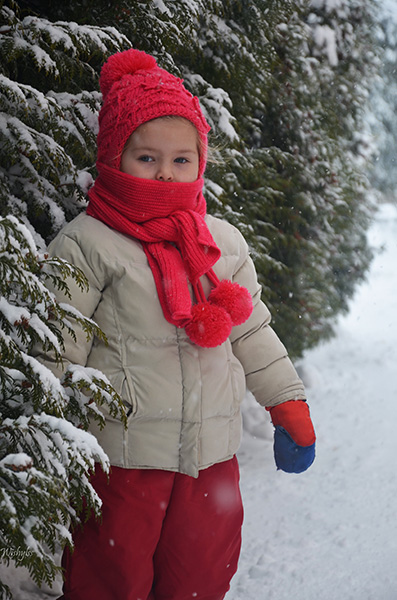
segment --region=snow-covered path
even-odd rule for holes
[[[289,475],[275,470],[269,441],[246,437],[240,452],[243,494],[246,514],[243,549],[239,570],[227,600],[397,600],[397,348],[397,206],[384,205],[369,233],[370,241],[377,249],[384,245],[384,251],[376,256],[366,283],[361,286],[351,304],[351,312],[338,323],[336,338],[308,353],[299,367],[308,389],[310,406],[317,433],[317,458],[310,470],[300,475]]]

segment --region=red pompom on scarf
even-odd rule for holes
[[[200,346],[209,348],[218,346],[224,342],[230,335],[232,328],[232,322],[229,314],[223,309],[217,305],[206,302],[200,302],[192,306],[192,317],[189,323],[186,325],[185,330],[189,338],[195,343]]]
[[[209,302],[223,308],[230,316],[231,320],[233,326],[242,324],[248,319],[252,311],[252,299],[247,289],[229,280],[223,280],[217,283],[216,287],[211,290],[208,299]],[[208,273],[208,277],[213,281],[212,273]]]
[[[153,274],[160,303],[166,320],[178,327],[184,327],[189,338],[199,346],[210,348],[222,344],[230,335],[232,326],[246,322],[252,311],[252,299],[247,289],[228,280],[220,281],[212,269],[221,254],[205,222],[206,204],[202,193],[203,179],[188,183],[171,183],[137,178],[99,163],[97,165],[99,176],[89,192],[88,214],[102,221],[116,230],[140,240]],[[203,275],[207,276],[213,286],[207,301],[200,280]],[[189,287],[190,281],[197,303],[192,305]]]

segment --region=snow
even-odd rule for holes
[[[397,522],[396,515],[397,479],[395,475],[397,404],[397,379],[395,366],[397,362],[397,331],[395,326],[397,277],[395,267],[397,256],[397,206],[382,205],[369,232],[370,243],[378,250],[367,280],[358,290],[352,301],[350,313],[339,320],[335,338],[306,354],[298,366],[307,388],[311,410],[317,433],[317,458],[312,467],[301,475],[291,475],[276,471],[273,460],[271,434],[265,411],[248,400],[245,410],[245,434],[239,454],[242,492],[245,506],[242,552],[239,569],[225,600],[395,600],[397,596],[397,579],[394,571],[397,561]],[[24,569],[16,569],[11,565],[5,572],[4,578],[15,591],[15,600],[49,599],[60,596],[59,581],[52,592],[47,588],[41,592],[30,581]]]
[[[93,184],[93,179],[92,175],[88,172],[83,170],[77,171],[76,184],[86,195],[90,188]]]
[[[44,30],[50,38],[53,44],[60,46],[69,51],[73,56],[76,52],[75,46],[69,34],[60,27],[54,25],[48,21],[37,17],[28,16],[22,21],[22,26],[29,30],[29,29],[40,32]]]
[[[7,220],[11,222],[19,232],[23,235],[24,241],[29,247],[31,252],[35,254],[37,251],[36,245],[32,235],[28,228],[15,217],[12,215],[8,215]],[[15,247],[19,249],[21,247],[17,241]],[[0,218],[0,222],[4,220],[3,218]],[[8,236],[9,239],[12,239],[12,236]]]
[[[339,8],[343,5],[342,0],[310,0],[310,4],[313,8],[317,8],[322,9],[324,6],[328,12],[332,12],[331,11]]]
[[[155,6],[160,12],[164,14],[171,15],[170,11],[169,10],[166,6],[162,0],[154,0],[153,2]]]
[[[22,321],[23,319],[28,320],[30,317],[30,313],[26,308],[18,306],[13,305],[7,302],[7,301],[4,297],[0,297],[0,311],[5,318],[11,325],[18,321]]]
[[[311,410],[317,433],[317,457],[313,466],[303,475],[290,475],[275,471],[270,442],[245,436],[240,453],[243,498],[245,503],[244,539],[239,571],[235,577],[227,600],[255,600],[259,598],[287,600],[395,600],[397,596],[397,525],[396,514],[397,480],[395,476],[397,396],[397,330],[395,326],[397,277],[395,267],[397,256],[397,206],[383,205],[369,233],[370,242],[379,249],[385,249],[375,257],[367,282],[361,286],[351,304],[350,313],[339,321],[336,338],[307,353],[299,368],[307,388]]]
[[[212,127],[225,135],[231,140],[238,140],[239,137],[233,125],[234,118],[227,107],[232,108],[232,102],[228,93],[221,88],[215,88],[205,81],[203,77],[199,74],[185,73],[184,80],[188,82],[192,89],[198,89],[201,87],[206,90],[200,97],[200,104],[203,111],[208,122]],[[211,115],[216,115],[216,124],[215,122]]]
[[[21,470],[25,470],[32,466],[32,458],[25,453],[21,452],[16,454],[9,454],[3,458],[0,462],[0,467],[9,467],[17,471]]]
[[[326,55],[331,66],[338,66],[338,60],[336,40],[336,31],[332,29],[327,25],[318,25],[313,28],[312,36],[315,43]]]

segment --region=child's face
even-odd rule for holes
[[[182,118],[158,118],[139,126],[129,139],[124,149],[121,160],[120,170],[135,177],[154,180],[172,182],[194,182],[198,176],[199,161],[198,134],[192,123]]]

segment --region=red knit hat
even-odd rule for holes
[[[207,135],[210,128],[200,108],[198,97],[193,96],[183,85],[183,81],[165,70],[158,67],[155,58],[139,50],[131,49],[110,56],[103,66],[99,81],[103,99],[103,103],[99,116],[98,152],[97,161],[119,169],[123,149],[129,137],[140,125],[155,118],[173,115],[183,117],[190,121],[196,128],[201,141],[199,171],[198,176],[201,177],[205,169],[207,149]]]

